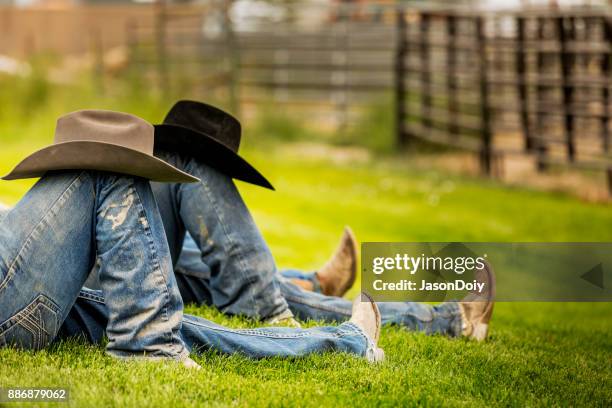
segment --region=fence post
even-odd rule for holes
[[[232,113],[240,118],[239,82],[240,60],[240,55],[230,14],[231,0],[227,0],[223,2],[222,19],[223,29],[225,36],[225,41],[227,49],[226,53],[229,67],[229,81],[228,85],[229,91],[229,103]]]
[[[544,72],[548,65],[546,62],[547,57],[542,50],[540,44],[546,39],[545,30],[546,19],[542,17],[535,18],[536,28],[536,37],[537,41],[536,50],[536,64],[537,76],[535,88],[536,90],[536,138],[534,142],[536,148],[537,166],[537,170],[541,172],[547,168],[546,156],[548,151],[547,141],[540,136],[545,133],[545,123],[546,115],[544,99],[547,94],[549,87],[542,85],[542,79],[546,77],[546,73]]]
[[[91,30],[91,47],[94,60],[93,73],[93,84],[95,88],[99,93],[103,94],[105,89],[104,78],[104,73],[105,69],[104,62],[104,55],[103,42],[102,35],[99,29],[95,28]]]
[[[403,8],[399,7],[397,11],[397,34],[395,60],[395,121],[396,143],[399,148],[405,147],[409,141],[409,135],[406,131],[405,125],[406,113],[406,101],[405,78],[406,77],[405,60],[407,53],[407,39],[405,13]]]
[[[155,31],[156,46],[158,57],[157,65],[159,85],[162,93],[163,94],[168,96],[170,88],[167,66],[166,33],[167,17],[165,0],[157,0],[155,3],[156,18]]]
[[[347,129],[348,123],[349,74],[348,63],[349,63],[348,52],[350,45],[349,37],[350,39],[349,21],[344,21],[341,26],[341,34],[335,38],[340,38],[340,51],[334,50],[332,54],[332,63],[333,67],[332,76],[332,86],[336,89],[333,94],[334,95],[336,112],[336,131],[339,133],[345,133]],[[336,46],[336,41],[334,41],[334,49]]]
[[[446,17],[447,39],[446,47],[447,67],[447,98],[449,119],[448,126],[449,133],[454,136],[458,136],[459,132],[459,128],[457,122],[458,106],[457,89],[458,89],[456,76],[457,72],[457,49],[456,45],[457,23],[457,18],[454,14],[450,13]]]
[[[138,27],[135,19],[129,19],[126,24],[126,36],[128,51],[128,59],[130,63],[136,60],[137,55],[138,33]]]
[[[421,85],[420,89],[421,97],[421,122],[424,132],[429,132],[432,126],[431,113],[432,98],[430,64],[430,56],[428,40],[429,35],[430,15],[427,13],[421,12],[419,26],[420,36],[419,48],[420,58],[420,73]]]
[[[612,84],[610,79],[612,76],[612,18],[605,16],[603,18],[603,32],[604,42],[608,44],[608,50],[605,51],[602,59],[601,70],[606,80],[601,89],[602,93],[603,115],[601,120],[602,136],[602,143],[603,149],[606,153],[610,151],[610,128],[609,130],[610,119],[612,115],[610,104],[610,87]],[[611,186],[611,193],[612,191],[612,184]]]
[[[572,67],[574,58],[568,48],[567,42],[573,38],[573,17],[566,20],[571,26],[567,31],[565,25],[566,19],[561,15],[557,19],[557,31],[559,47],[560,47],[559,55],[561,66],[561,81],[563,101],[564,125],[565,138],[568,160],[572,163],[575,159],[574,123],[573,106],[573,97],[574,89],[571,83]]]
[[[526,30],[524,16],[517,16],[516,20],[517,32],[517,45],[515,55],[516,68],[518,91],[519,114],[524,140],[524,147],[526,151],[530,151],[534,149],[529,120],[529,105],[527,88],[526,61],[525,32]]]
[[[492,170],[492,147],[491,115],[488,96],[489,91],[487,78],[488,66],[486,44],[486,39],[484,29],[484,18],[481,16],[476,16],[476,28],[477,46],[479,57],[479,87],[481,115],[481,150],[480,154],[482,171],[489,176]]]
[[[607,176],[608,192],[609,195],[612,199],[612,166],[610,167],[608,167],[606,171]]]

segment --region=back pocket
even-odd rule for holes
[[[38,350],[50,344],[56,335],[59,328],[59,307],[50,299],[44,295],[40,294],[35,300],[15,315],[0,325],[0,346],[13,346],[25,349],[31,349]]]

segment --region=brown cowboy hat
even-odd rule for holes
[[[53,144],[38,151],[25,158],[8,174],[1,179],[8,180],[42,177],[47,171],[58,170],[78,170],[82,169],[106,171],[131,175],[162,182],[196,182],[200,180],[174,167],[153,155],[154,141],[154,129],[152,125],[140,118],[129,114],[102,110],[80,110],[58,118]]]
[[[241,137],[241,123],[230,114],[212,106],[200,102],[185,100],[181,100],[174,105],[167,114],[162,124],[155,125],[155,147],[159,149],[188,154],[200,160],[204,163],[233,178],[273,190],[272,184],[258,171],[238,154]]]

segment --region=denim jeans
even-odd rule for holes
[[[394,324],[411,330],[424,332],[428,334],[438,333],[458,337],[461,333],[461,317],[457,302],[449,302],[434,306],[422,303],[412,302],[379,302],[378,306],[380,310],[383,324]],[[296,270],[283,270],[275,275],[275,279],[280,287],[283,295],[293,313],[302,320],[315,320],[331,322],[343,322],[349,319],[351,315],[352,303],[344,298],[324,295],[320,293],[305,290],[291,282],[291,279],[301,279],[315,283],[316,277],[314,273],[308,273]],[[202,263],[197,246],[188,233],[185,239],[184,246],[175,269],[175,273],[179,282],[180,290],[185,302],[214,305],[209,295],[210,289],[210,284],[208,280],[208,268]]]
[[[239,353],[251,358],[280,357],[301,357],[309,354],[333,351],[350,353],[372,360],[374,352],[374,345],[357,326],[350,322],[346,322],[338,326],[318,327],[306,329],[275,327],[251,329],[230,329],[196,316],[184,315],[180,335],[193,352],[213,351],[228,354]],[[82,337],[96,345],[103,341],[108,314],[103,295],[100,291],[83,288],[60,330],[58,339],[65,339],[71,337]]]
[[[254,358],[277,356],[294,357],[327,351],[342,351],[371,359],[374,346],[360,328],[349,322],[336,327],[322,327],[307,329],[275,328],[232,330],[198,317],[182,314],[182,305],[172,274],[167,274],[170,264],[168,248],[148,182],[140,180],[86,172],[43,177],[13,210],[0,209],[0,333],[0,346],[14,345],[32,349],[41,349],[52,341],[79,335],[99,345],[106,335],[109,339],[107,349],[110,354],[121,357],[136,355],[145,350],[149,356],[182,358],[189,348],[195,351],[213,350],[230,354],[241,353]],[[104,291],[81,288],[96,260],[96,249],[99,255],[97,273]]]
[[[99,279],[106,298],[109,318],[106,330],[108,337],[107,352],[118,358],[146,354],[151,357],[184,359],[189,353],[180,334],[183,304],[175,281],[162,223],[149,183],[143,179],[90,171],[48,173],[0,221],[0,346],[12,345],[39,350],[53,340],[76,300],[80,290],[96,260],[99,265]]]
[[[314,282],[314,275],[295,271],[278,272],[270,251],[231,178],[189,156],[165,151],[157,151],[156,155],[175,166],[201,179],[200,183],[180,184],[169,184],[151,183],[159,206],[170,247],[177,281],[184,302],[213,305],[224,313],[264,318],[282,313],[287,307],[300,318],[342,322],[350,318],[352,306],[350,301],[303,290],[282,277],[297,274]],[[384,323],[394,323],[410,329],[456,336],[461,334],[461,319],[458,304],[451,302],[436,306],[410,302],[379,304]]]
[[[275,278],[276,266],[270,251],[230,177],[188,156],[157,150],[156,155],[180,169],[201,179],[198,183],[179,184],[161,183],[151,183],[163,221],[173,261],[176,262],[181,251],[186,231],[190,234],[196,244],[199,260],[210,284],[208,295],[212,303],[223,312],[230,314],[244,314],[251,317],[265,319],[276,316],[288,310],[287,303],[281,294],[279,284]],[[189,284],[179,277],[179,285],[185,292]]]

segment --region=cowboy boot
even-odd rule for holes
[[[380,337],[381,321],[381,316],[378,307],[371,297],[362,291],[355,299],[353,303],[351,319],[349,321],[356,325],[365,333],[370,343],[365,357],[371,362],[380,362],[384,360],[384,351],[377,346]]]
[[[357,269],[357,241],[351,229],[347,226],[344,230],[341,240],[336,250],[332,256],[324,266],[316,272],[316,276],[319,282],[322,293],[328,296],[335,296],[342,297],[352,286],[355,280]]]
[[[489,326],[489,322],[493,313],[495,290],[495,278],[492,270],[489,264],[485,263],[485,267],[476,271],[475,278],[478,282],[485,283],[484,289],[483,293],[470,293],[459,303],[462,319],[462,334],[477,341],[483,341],[488,336]]]

